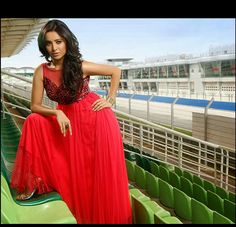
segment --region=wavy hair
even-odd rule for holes
[[[74,34],[73,34],[65,23],[59,20],[50,20],[43,26],[38,36],[38,46],[40,51],[45,58],[47,62],[51,62],[49,53],[47,52],[46,47],[45,37],[47,32],[55,31],[59,36],[64,38],[66,42],[66,53],[64,57],[63,66],[62,81],[65,87],[70,91],[72,99],[76,100],[78,91],[81,91],[83,84],[82,60],[82,56],[79,50],[79,43],[77,39]]]

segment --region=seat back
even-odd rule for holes
[[[152,161],[150,161],[151,173],[157,177],[159,177],[159,165],[156,163]]]
[[[209,190],[207,192],[208,207],[213,210],[216,211],[221,214],[224,215],[224,201],[220,196],[213,192]]]
[[[173,188],[170,184],[165,181],[164,181],[161,179],[159,179],[159,188],[160,202],[165,206],[170,208],[174,208],[174,201]]]
[[[204,188],[199,185],[195,183],[191,184],[193,185],[193,198],[194,198],[199,201],[206,205],[207,205],[208,201],[207,200],[207,192]]]
[[[9,189],[8,184],[5,178],[1,175],[1,222],[5,224],[17,223],[16,213],[16,209],[14,208],[14,204],[12,200],[11,194]]]
[[[191,181],[189,182],[193,182],[193,174],[188,171],[184,170],[183,172],[183,176],[189,180]]]
[[[192,182],[186,178],[182,176],[180,177],[181,189],[181,190],[187,194],[188,196],[192,197],[193,195],[193,191]]]
[[[193,175],[193,183],[195,183],[199,185],[204,188],[203,181],[204,180],[200,177],[196,175]]]
[[[155,198],[159,198],[159,187],[158,178],[151,173],[150,173],[146,171],[145,173],[146,175],[146,189],[148,193],[149,196],[150,194],[150,196]]]
[[[193,198],[191,199],[192,217],[192,224],[213,224],[213,211],[208,208],[207,206],[202,203],[198,201]]]
[[[204,180],[203,183],[204,188],[206,191],[209,190],[213,192],[216,192],[216,188],[214,184],[213,183],[206,180]]]
[[[174,210],[178,217],[185,219],[190,221],[192,218],[191,202],[191,198],[183,192],[180,190],[174,187],[173,189],[174,197]]]
[[[133,182],[135,181],[135,167],[134,162],[133,164],[130,160],[126,159],[125,162],[126,162],[126,166],[128,177],[129,180]]]
[[[145,170],[141,167],[135,164],[135,181],[138,186],[143,189],[147,188],[146,187],[146,179]]]
[[[235,208],[236,204],[226,199],[224,199],[224,216],[225,216],[231,220],[231,221],[235,223],[236,222],[235,217]]]
[[[170,171],[169,174],[169,182],[172,186],[177,188],[180,189],[181,189],[180,178],[175,172]]]
[[[168,182],[169,182],[169,170],[165,167],[161,165],[159,167],[159,178],[160,178],[165,181]]]
[[[219,212],[213,211],[213,224],[233,224],[233,222],[229,219],[221,214],[217,213]]]

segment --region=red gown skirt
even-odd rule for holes
[[[112,224],[119,223],[132,223],[132,215],[128,187],[128,181],[125,163],[123,145],[122,139],[118,122],[111,108],[105,108],[96,112],[92,110],[91,104],[100,97],[96,94],[91,92],[83,100],[67,105],[58,105],[57,109],[62,109],[70,120],[72,128],[72,136],[68,131],[65,138],[61,132],[55,116],[43,116],[36,113],[30,114],[25,121],[23,127],[11,180],[11,187],[16,189],[19,193],[25,190],[31,191],[36,187],[38,194],[49,192],[53,190],[58,192],[76,218],[78,223],[108,223]]]

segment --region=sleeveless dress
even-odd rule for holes
[[[51,69],[45,63],[42,64],[43,70],[43,79],[44,87],[48,97],[58,103],[57,109],[62,110],[70,120],[72,128],[72,136],[68,130],[65,138],[62,134],[55,116],[45,116],[35,113],[30,114],[26,119],[23,126],[11,179],[11,187],[15,189],[20,193],[26,190],[31,192],[36,188],[38,194],[46,193],[54,190],[58,192],[66,203],[76,219],[78,223],[91,223],[95,224],[106,223],[114,224],[123,223],[132,223],[132,214],[128,186],[128,181],[124,156],[123,143],[118,122],[111,108],[105,108],[99,111],[93,111],[91,106],[93,102],[100,98],[99,96],[89,90],[89,75],[84,80],[82,91],[78,95],[76,101],[71,101],[68,90],[61,84],[61,70]]]

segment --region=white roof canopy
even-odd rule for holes
[[[1,18],[1,57],[9,57],[17,54],[28,44],[37,36],[41,28],[49,19],[31,18]]]

